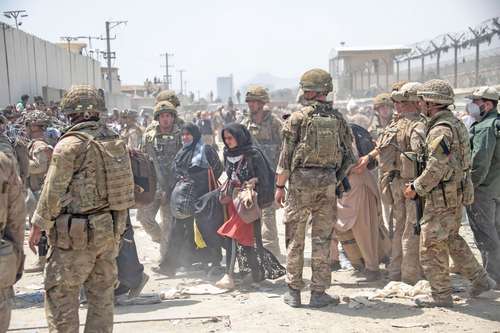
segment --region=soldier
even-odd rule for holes
[[[142,150],[148,154],[153,160],[159,185],[155,199],[151,204],[146,207],[139,209],[137,218],[140,222],[146,231],[154,241],[160,243],[160,265],[152,270],[159,273],[170,274],[163,263],[166,257],[167,245],[172,217],[170,211],[169,205],[171,192],[175,183],[174,176],[172,170],[172,163],[176,154],[182,146],[181,130],[178,124],[177,112],[173,104],[165,100],[157,103],[154,109],[154,121],[144,134]],[[158,210],[160,210],[161,218],[160,226],[155,220]]]
[[[293,307],[301,306],[300,290],[305,286],[302,278],[304,259],[304,244],[307,222],[312,219],[312,250],[311,265],[312,271],[310,307],[322,307],[332,303],[338,304],[338,297],[333,297],[325,293],[331,282],[330,257],[330,243],[336,216],[336,186],[344,179],[349,168],[355,160],[352,150],[352,138],[347,124],[341,114],[326,101],[327,94],[333,90],[331,75],[320,69],[312,69],[302,75],[300,85],[303,92],[303,108],[293,113],[284,123],[282,132],[283,141],[277,169],[275,201],[282,208],[285,197],[284,186],[289,179],[289,190],[285,207],[285,224],[287,259],[287,278],[288,290],[284,297],[284,302]]]
[[[99,114],[105,110],[104,99],[94,87],[84,85],[72,87],[64,97],[61,106],[70,121],[71,125],[55,146],[51,162],[35,213],[33,217],[29,240],[30,248],[35,252],[42,230],[48,233],[50,247],[45,271],[45,311],[50,332],[79,332],[78,301],[80,288],[84,287],[88,304],[85,332],[111,332],[113,325],[113,302],[114,287],[117,279],[116,258],[119,242],[125,228],[128,208],[134,205],[134,185],[129,156],[124,142],[119,139],[119,135],[99,121]]]
[[[49,145],[45,136],[45,131],[50,124],[50,119],[44,112],[36,110],[27,114],[25,120],[25,124],[28,138],[30,141],[28,145],[29,167],[29,174],[27,183],[29,191],[31,191],[30,196],[32,195],[34,199],[28,212],[30,221],[34,212],[43,184],[46,175],[48,171],[52,154],[52,146]],[[25,269],[26,273],[42,272],[44,268],[46,259],[47,241],[45,233],[43,233],[41,239],[42,239],[41,246],[39,246],[38,259],[34,266]]]
[[[471,128],[472,162],[471,178],[474,188],[474,202],[467,209],[470,224],[477,244],[483,258],[483,265],[488,273],[497,282],[497,287],[500,286],[500,140],[500,121],[497,109],[499,94],[494,87],[484,87],[476,89],[469,98],[473,100],[469,105],[469,110],[476,109],[472,113],[476,114],[479,118],[478,122],[474,123]]]
[[[383,93],[376,96],[373,100],[373,108],[374,112],[372,120],[370,125],[368,129],[375,141],[382,132],[384,128],[388,126],[392,119],[393,113],[393,102],[389,93]]]
[[[142,142],[142,138],[144,130],[137,122],[138,114],[137,110],[127,110],[122,116],[124,123],[124,127],[122,128],[121,135],[125,141],[129,149],[137,149],[141,146]]]
[[[280,135],[282,126],[282,122],[265,107],[269,100],[268,92],[263,87],[257,86],[250,86],[247,91],[245,100],[249,106],[250,114],[242,121],[242,125],[246,127],[252,135],[254,141],[263,151],[270,162],[275,171],[279,157],[279,150],[281,143],[281,139]],[[264,247],[274,254],[278,259],[280,256],[280,252],[276,220],[275,207],[273,206],[263,209],[261,218],[262,224],[262,237]]]
[[[494,287],[495,283],[487,274],[483,267],[477,261],[466,242],[459,234],[459,229],[461,225],[463,206],[471,203],[471,198],[465,190],[467,186],[464,182],[464,177],[470,168],[470,148],[468,134],[464,124],[456,118],[448,107],[454,103],[454,93],[452,88],[445,80],[429,80],[418,91],[422,113],[428,118],[425,146],[425,169],[413,182],[407,185],[404,191],[404,196],[409,199],[414,199],[417,195],[426,198],[421,224],[420,245],[420,259],[424,273],[431,286],[432,296],[422,299],[416,299],[416,305],[422,307],[453,307],[451,279],[449,273],[449,257],[451,257],[462,275],[473,283],[470,294],[474,297]]]
[[[26,217],[26,212],[23,188],[23,184],[20,178],[16,159],[9,140],[0,130],[0,268],[0,333],[5,333],[9,327],[11,311],[11,303],[14,296],[13,284],[21,278],[23,270],[24,254],[23,250],[24,234],[24,225]],[[7,122],[7,119],[0,114],[0,127]]]

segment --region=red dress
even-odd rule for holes
[[[254,242],[253,223],[247,224],[240,218],[232,201],[227,205],[226,205],[228,213],[229,219],[219,228],[217,232],[219,235],[233,239],[237,242],[243,246],[254,246]]]

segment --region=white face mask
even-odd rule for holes
[[[478,120],[482,117],[480,107],[476,104],[472,102],[470,102],[466,105],[466,109],[471,116]]]

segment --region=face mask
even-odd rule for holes
[[[487,112],[485,104],[483,104],[479,107],[480,111],[480,116],[483,117],[484,117],[484,116]]]
[[[482,115],[481,112],[482,114],[481,108],[476,104],[471,102],[466,105],[466,109],[472,117],[478,119],[483,116]]]

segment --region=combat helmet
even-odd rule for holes
[[[450,84],[446,81],[439,79],[434,79],[426,82],[419,88],[417,93],[418,97],[425,101],[448,106],[454,103],[454,94],[453,89]]]
[[[34,110],[26,114],[24,118],[24,123],[27,127],[32,126],[38,126],[45,129],[45,128],[49,127],[51,122],[50,118],[47,114],[42,111],[38,110]]]
[[[100,113],[106,111],[104,97],[102,93],[94,87],[89,85],[73,85],[70,89],[64,96],[61,102],[61,106],[62,112],[67,115],[83,114],[85,117],[91,113]]]
[[[267,91],[264,87],[256,85],[252,85],[254,86],[249,86],[246,93],[245,102],[256,101],[260,101],[264,103],[268,103],[269,101],[269,95]]]
[[[322,93],[327,94],[333,90],[333,86],[332,79],[331,75],[323,69],[319,69],[315,68],[317,69],[312,69],[307,71],[301,76],[300,81],[300,87],[304,92],[309,91],[314,91]]]
[[[391,98],[391,94],[387,93],[382,93],[374,97],[373,102],[373,107],[376,108],[377,108],[381,106],[387,106],[392,107],[393,105],[393,101]]]
[[[155,105],[153,113],[153,118],[157,121],[161,113],[171,113],[174,118],[177,118],[177,112],[175,107],[171,102],[165,101],[161,101]]]
[[[156,97],[156,101],[155,99],[156,104],[163,101],[167,101],[169,102],[176,108],[180,106],[180,102],[177,96],[173,90],[162,90]]]
[[[422,84],[418,82],[408,82],[403,85],[397,90],[392,91],[391,96],[392,100],[396,102],[416,102],[419,100],[418,97],[417,92],[418,94],[418,89],[421,88]]]

